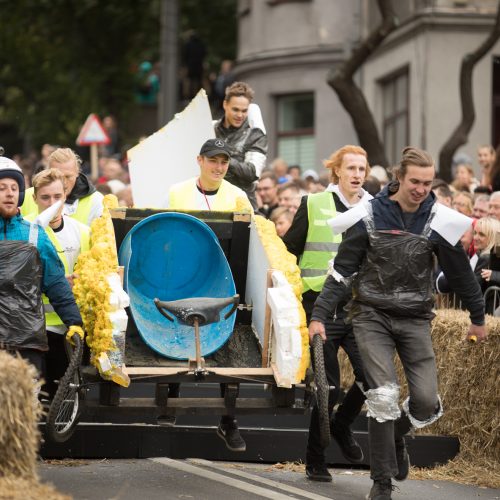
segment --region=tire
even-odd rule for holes
[[[319,334],[313,337],[314,376],[314,378],[316,389],[316,401],[318,409],[318,413],[320,432],[320,440],[322,448],[327,448],[330,443],[330,422],[328,409],[329,395],[329,385],[326,376],[323,351],[323,342]]]
[[[74,335],[73,339],[75,346],[72,352],[69,365],[64,375],[61,379],[54,397],[51,403],[47,417],[46,430],[47,437],[52,441],[60,443],[67,441],[73,434],[80,415],[83,398],[83,392],[81,387],[80,368],[83,350],[83,342],[78,335]]]

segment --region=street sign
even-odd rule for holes
[[[102,144],[107,145],[112,141],[95,113],[91,113],[84,124],[76,140],[76,144],[80,146],[89,146],[94,144],[98,145]]]

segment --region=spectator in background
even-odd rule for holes
[[[266,161],[267,147],[267,136],[260,128],[252,127],[248,119],[249,106],[253,100],[254,92],[249,85],[243,82],[236,82],[227,88],[225,98],[223,102],[224,116],[214,124],[214,128],[216,137],[224,140],[231,150],[231,157],[225,180],[238,187],[246,193],[254,210],[258,209],[255,192],[257,180],[260,176]]]
[[[288,174],[288,165],[283,158],[275,158],[271,164],[271,169],[275,175],[278,180],[278,184],[282,184],[287,182],[291,180]]]
[[[225,97],[225,92],[226,88],[233,84],[235,80],[235,77],[233,71],[233,62],[230,60],[223,60],[221,64],[219,73],[215,79],[213,84],[212,101],[212,108],[215,116],[220,116],[223,111],[222,105]]]
[[[489,201],[489,205],[488,208],[489,212],[489,216],[494,218],[500,221],[500,191],[496,191],[491,194]]]
[[[496,237],[500,232],[500,221],[486,217],[476,221],[473,230],[473,241],[475,250],[475,254],[471,256],[470,263],[477,281],[480,286],[483,294],[488,287],[493,285],[500,286],[500,272],[490,270],[490,252],[495,244]],[[448,293],[451,291],[446,276],[441,272],[436,281],[436,288],[439,293]],[[487,301],[486,306],[486,313],[493,314],[493,304]]]
[[[107,156],[111,156],[119,154],[120,152],[119,136],[117,122],[114,116],[110,115],[106,115],[103,119],[102,123],[103,127],[110,139],[110,143],[106,145],[102,145],[99,147],[101,155]]]
[[[454,180],[452,183],[452,187],[457,191],[474,192],[475,188],[479,186],[479,182],[474,176],[474,172],[471,164],[461,163],[456,166]]]
[[[474,218],[479,219],[487,216],[489,208],[489,202],[490,196],[483,194],[479,194],[475,198],[472,215]]]
[[[374,197],[375,196],[381,191],[381,184],[377,177],[370,175],[368,176],[367,176],[363,184],[363,189],[368,192],[368,193]]]
[[[297,180],[301,178],[301,167],[298,165],[290,165],[288,168],[288,175],[290,178],[290,180]]]
[[[51,144],[45,143],[41,148],[41,155],[40,159],[36,162],[33,174],[34,173],[38,172],[48,167],[48,158],[52,152],[56,149],[57,149],[57,146]]]
[[[319,176],[318,174],[315,170],[311,169],[307,169],[301,176],[302,180],[306,183],[306,190],[309,194],[310,193],[318,192],[318,189],[316,185],[319,183]]]
[[[453,195],[452,208],[465,215],[471,217],[473,210],[473,197],[471,193],[463,191],[459,191]]]
[[[378,179],[380,183],[381,189],[389,182],[389,177],[386,169],[383,167],[379,165],[374,165],[376,166],[371,167],[370,175]]]
[[[448,184],[444,180],[440,179],[434,179],[432,188],[433,192],[436,196],[438,202],[452,209],[453,193]]]
[[[489,145],[482,145],[478,147],[477,152],[478,162],[481,168],[481,180],[480,184],[483,186],[491,186],[490,170],[495,160],[496,155],[493,146]],[[493,189],[494,192],[497,189]]]
[[[273,210],[279,206],[278,191],[277,179],[272,172],[266,171],[261,176],[257,184],[257,194],[260,199],[260,205],[258,211],[258,213],[269,219]]]
[[[107,184],[114,195],[128,186],[123,182],[127,180],[127,175],[120,161],[115,158],[108,158],[102,165],[101,175],[97,182],[97,187],[103,184]]]
[[[117,198],[119,203],[119,206],[131,208],[134,206],[133,202],[132,189],[130,185],[124,189],[116,193]]]
[[[294,181],[289,181],[288,183],[282,184],[278,187],[278,193],[279,205],[285,207],[293,214],[297,212],[300,202],[302,194],[300,186]]]
[[[294,216],[286,207],[276,207],[272,212],[269,218],[275,225],[277,234],[282,239],[292,224]]]
[[[157,101],[157,95],[159,91],[160,85],[159,77],[153,69],[153,65],[148,61],[145,61],[140,64],[136,77],[136,92],[135,90],[136,101],[141,104],[150,105],[155,105]]]
[[[182,64],[186,78],[183,93],[183,98],[190,101],[202,87],[204,66],[204,60],[207,52],[205,44],[199,36],[194,30],[191,30],[186,33],[187,38],[182,48]]]
[[[489,180],[488,185],[492,191],[500,191],[500,146],[497,150],[490,168],[488,172],[488,178]]]

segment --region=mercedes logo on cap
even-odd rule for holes
[[[220,147],[224,147],[224,145],[225,145],[223,141],[219,139],[218,139],[216,140],[215,141],[215,146]]]

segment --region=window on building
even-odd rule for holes
[[[297,164],[302,167],[302,171],[315,168],[315,148],[314,125],[314,93],[299,94],[280,96],[277,99],[278,120],[277,141],[277,146],[278,156],[284,159],[289,165],[293,164]]]
[[[408,145],[409,135],[409,80],[408,67],[381,81],[383,102],[383,138],[386,154],[389,162],[395,164],[399,160],[402,149]]]

